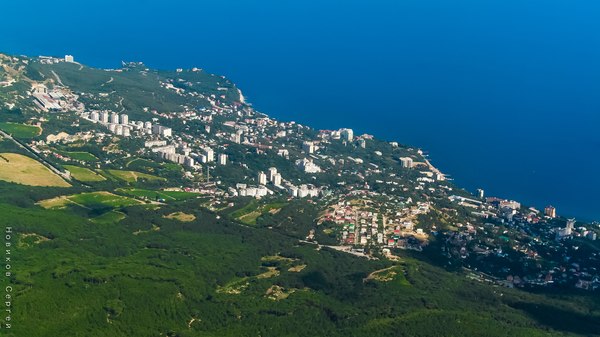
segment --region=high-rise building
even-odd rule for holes
[[[222,154],[222,153],[218,155],[218,161],[219,165],[227,165],[227,161],[228,157],[226,154]]]
[[[366,140],[364,139],[360,139],[359,142],[359,146],[364,149],[365,147],[366,149]]]
[[[275,167],[270,167],[268,170],[268,180],[272,182],[274,181],[274,177],[278,172],[277,168]]]
[[[521,208],[521,204],[519,202],[511,200],[501,200],[498,205],[498,208],[502,209],[503,208],[509,208],[515,210],[517,210]]]
[[[172,135],[172,129],[167,127],[162,126],[157,124],[153,125],[151,125],[151,133],[154,134],[160,135],[164,137],[171,137]]]
[[[65,62],[74,63],[74,57],[71,55],[65,55],[64,60]]]
[[[188,156],[184,156],[184,165],[188,166],[189,167],[193,167],[195,166],[195,162],[194,159]]]
[[[274,176],[272,181],[275,186],[281,186],[281,183],[282,179],[281,174],[277,173]]]
[[[340,136],[342,140],[351,141],[353,140],[353,131],[354,130],[345,128],[346,129],[340,129],[339,132],[340,132]]]
[[[99,117],[101,122],[104,123],[108,123],[109,121],[109,114],[106,112],[101,112]]]
[[[204,153],[207,158],[207,162],[213,162],[214,160],[214,152],[210,147],[206,147],[202,150],[204,150]]]
[[[322,171],[322,169],[311,160],[310,159],[304,158],[305,159],[297,160],[296,163],[297,167],[303,171],[307,173],[318,173]]]
[[[303,198],[307,196],[308,196],[309,192],[308,186],[304,184],[300,186],[298,190],[298,196],[299,198]]]
[[[485,195],[485,193],[483,189],[477,189],[477,196],[479,199],[483,199]]]
[[[576,220],[574,219],[568,219],[564,232],[565,237],[566,236],[568,236],[572,235],[573,229],[574,229]]]
[[[552,218],[556,218],[556,208],[550,205],[544,208],[544,214],[548,217]]]
[[[167,145],[167,142],[163,140],[149,140],[151,141],[147,141],[144,143],[144,147],[150,148],[155,147],[163,147]]]
[[[264,172],[260,171],[258,175],[258,183],[261,185],[266,185],[267,181],[267,176]]]
[[[119,124],[119,115],[115,113],[113,113],[112,115],[111,113],[110,122],[113,124]]]
[[[311,141],[306,141],[304,142],[303,143],[303,150],[308,153],[310,154],[314,153],[315,149],[314,143]]]
[[[240,144],[242,139],[242,133],[241,131],[237,131],[236,133],[232,135],[232,141],[235,143]]]
[[[128,115],[126,114],[121,114],[120,119],[121,117],[121,124],[126,125],[129,123]]]
[[[412,158],[408,157],[401,157],[400,159],[402,167],[405,168],[413,168],[414,163],[413,162]]]
[[[99,114],[96,112],[91,112],[90,115],[90,120],[94,121],[98,121],[99,119]]]

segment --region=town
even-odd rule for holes
[[[75,73],[86,70],[69,54],[63,58],[41,57],[33,59],[3,56],[0,60],[6,72],[0,84],[4,89],[16,85],[16,74],[30,66],[64,67],[67,77],[51,70],[41,78],[29,80],[27,95],[15,94],[6,96],[6,107],[34,111],[27,124],[54,130],[44,138],[20,144],[47,161],[49,166],[71,179],[72,173],[61,165],[77,165],[90,170],[123,170],[140,161],[148,161],[174,170],[165,189],[196,192],[211,198],[210,207],[221,204],[234,205],[250,198],[258,203],[283,202],[308,202],[320,211],[312,229],[298,239],[319,244],[321,236],[335,237],[336,245],[370,258],[398,259],[398,251],[408,250],[423,254],[433,251],[447,259],[447,266],[461,265],[476,279],[509,287],[543,287],[556,286],[595,290],[600,286],[599,255],[592,247],[600,231],[598,222],[584,223],[560,217],[554,207],[548,206],[541,211],[512,200],[486,196],[482,188],[472,193],[456,187],[451,179],[432,164],[422,150],[376,139],[370,134],[356,135],[352,129],[316,130],[292,121],[279,121],[257,111],[246,102],[240,90],[223,78],[208,74],[197,68],[155,74],[141,63],[124,63],[122,69],[109,69],[91,73],[104,81],[97,91],[77,89]],[[142,104],[119,95],[117,74],[138,78],[161,75],[154,92],[155,106]],[[72,156],[75,143],[84,148],[97,148],[98,161],[90,161],[84,156]],[[217,89],[208,93],[201,90],[207,81],[211,81]],[[179,104],[167,106],[164,96]]]

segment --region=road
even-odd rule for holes
[[[340,246],[324,245],[309,241],[303,240],[299,240],[299,242],[313,245],[317,246],[317,249],[321,249],[323,247],[329,248],[338,251],[343,252],[354,255],[355,256],[366,258],[372,260],[376,260],[377,258],[371,256],[364,253],[359,252],[355,251],[352,250],[352,247],[348,246]]]
[[[61,80],[57,73],[53,70],[51,71],[53,75],[54,75],[57,80],[57,81],[61,86],[65,86],[64,85]]]

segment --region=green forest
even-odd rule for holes
[[[14,194],[0,205],[1,225],[13,227],[13,276],[8,280],[14,287],[13,327],[7,336],[299,336],[456,336],[479,335],[484,331],[486,336],[519,336],[596,335],[600,329],[598,297],[576,293],[546,294],[489,286],[437,267],[423,255],[419,257],[407,254],[399,261],[369,260],[299,242],[292,227],[270,229],[261,225],[266,220],[259,216],[256,225],[248,226],[230,219],[244,210],[240,201],[238,208],[215,213],[202,208],[199,200],[186,198],[151,209],[146,205],[120,207],[115,210],[125,215],[99,224],[69,208],[53,210],[27,206],[31,201],[30,189],[1,183],[2,196],[11,188]],[[293,222],[302,226],[304,212],[296,211],[302,204],[283,206],[277,216],[297,215]],[[195,215],[195,221],[185,222],[165,217],[176,211]],[[35,194],[49,197],[60,192],[50,188],[36,188]]]

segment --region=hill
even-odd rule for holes
[[[440,169],[434,167],[420,149],[366,135],[355,135],[353,129],[319,130],[293,122],[276,120],[254,109],[230,80],[198,69],[153,70],[140,63],[124,63],[120,69],[97,69],[59,58],[0,55],[3,84],[0,90],[0,128],[5,132],[0,144],[0,224],[7,235],[10,266],[1,286],[9,292],[6,305],[11,311],[1,324],[9,336],[545,336],[598,336],[600,325],[598,224],[586,224],[548,216],[512,200],[475,196],[449,181]]]

